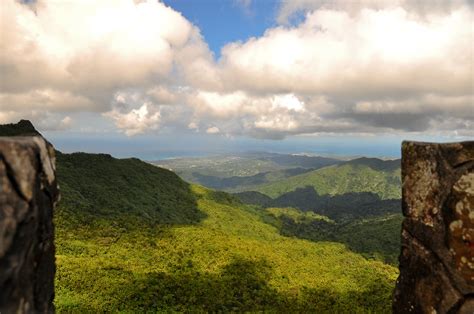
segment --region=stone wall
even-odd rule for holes
[[[53,312],[55,261],[53,217],[53,210],[58,198],[58,189],[55,176],[55,170],[54,149],[41,136],[34,137],[0,137],[0,313],[46,313]]]
[[[448,144],[439,144],[404,142],[402,146],[402,209],[405,217],[402,228],[402,247],[399,259],[400,274],[394,294],[393,313],[474,313],[474,142],[468,142]]]

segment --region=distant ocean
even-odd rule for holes
[[[79,134],[52,132],[45,132],[45,136],[61,151],[67,153],[75,152],[106,153],[118,158],[125,158],[134,157],[149,161],[153,161],[184,157],[203,157],[215,155],[229,155],[243,153],[251,151],[268,152],[288,154],[305,154],[325,156],[361,156],[385,158],[399,158],[401,145],[403,138],[386,136],[360,137],[344,137],[340,136],[326,137],[294,136],[283,140],[271,140],[236,137],[230,138],[223,136],[214,136],[194,134],[168,134],[148,136],[127,137],[123,135]],[[412,138],[412,140],[433,141],[450,141],[445,138]]]

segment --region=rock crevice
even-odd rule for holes
[[[402,146],[402,207],[405,218],[402,227],[402,246],[399,260],[400,274],[394,294],[393,313],[474,313],[474,142],[440,144],[428,143],[404,142]]]
[[[55,260],[53,216],[53,209],[59,198],[59,194],[55,176],[54,148],[40,136],[32,137],[0,137],[0,292],[0,313],[46,313],[53,312]]]

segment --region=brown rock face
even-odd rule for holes
[[[400,274],[394,294],[393,313],[474,313],[474,142],[443,144],[404,142],[402,146],[402,207],[405,218],[402,227],[402,246],[399,261]]]
[[[54,149],[41,137],[0,137],[0,313],[46,313],[53,312],[55,261],[54,232],[52,219],[54,206],[58,200],[58,189],[55,176],[55,170]]]

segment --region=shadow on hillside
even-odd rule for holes
[[[275,199],[273,199],[262,193],[253,191],[237,193],[233,194],[245,204],[255,205],[265,207],[292,207],[304,211],[312,211],[338,221],[361,218],[365,218],[371,216],[378,216],[389,213],[401,213],[401,205],[400,200],[392,199],[382,200],[376,193],[368,192],[352,192],[334,196],[326,195],[319,195],[312,185],[300,188],[297,188],[293,191],[283,194]]]
[[[325,195],[320,196],[310,185],[285,194],[276,199],[272,199],[265,195],[258,192],[246,192],[234,194],[245,204],[252,204],[264,207],[278,207],[282,208],[291,207],[301,210],[301,218],[297,219],[284,214],[276,218],[268,212],[262,211],[262,217],[264,221],[277,227],[283,236],[292,236],[313,241],[327,241],[343,243],[351,250],[362,255],[367,258],[374,258],[392,264],[397,264],[400,245],[400,231],[402,219],[401,210],[401,201],[396,199],[382,200],[377,194],[368,192],[342,194],[333,196]],[[331,218],[334,222],[307,217],[303,212],[313,212]]]
[[[110,301],[100,304],[101,308],[94,308],[89,304],[79,303],[62,305],[60,310],[66,310],[92,312],[101,310],[112,311],[135,311],[146,312],[167,311],[190,312],[224,312],[273,311],[285,313],[290,312],[344,312],[349,313],[355,310],[368,309],[378,312],[385,312],[390,310],[390,297],[393,283],[381,274],[377,274],[372,278],[364,278],[365,281],[357,281],[361,291],[350,291],[338,292],[336,287],[329,287],[318,289],[303,288],[290,294],[280,292],[268,283],[272,275],[272,269],[266,261],[252,261],[241,259],[236,259],[223,268],[222,272],[216,274],[199,272],[195,270],[191,261],[187,261],[180,265],[176,265],[171,273],[157,272],[139,276],[128,271],[101,273],[94,274],[95,277],[120,275],[127,277],[114,282],[121,287],[107,287],[102,291],[99,286],[93,289],[102,292],[102,297]]]
[[[293,218],[283,215],[278,218],[278,227],[281,235],[285,236],[296,237],[316,242],[325,241],[341,243],[345,245],[352,251],[360,254],[366,258],[371,259],[376,259],[397,266],[400,247],[400,233],[403,216],[400,214],[383,217],[359,220],[343,223],[330,223],[323,220],[303,220],[296,222]]]
[[[230,189],[235,189],[235,188],[262,184],[266,183],[271,182],[267,177],[272,172],[262,172],[255,175],[249,176],[243,176],[221,177],[206,175],[197,172],[193,172],[192,174],[196,181],[205,186],[210,188],[223,190]],[[285,178],[301,174],[315,170],[314,168],[305,168],[298,167],[292,168],[273,171],[280,173],[281,176]]]
[[[393,199],[383,200],[376,193],[368,192],[352,192],[334,196],[326,195],[319,195],[312,186],[307,186],[284,194],[272,201],[271,206],[278,207],[294,207],[304,211],[311,211],[328,217],[335,220],[344,220],[358,218],[364,218],[370,216],[377,216],[388,213],[401,213],[401,205],[400,200]]]
[[[60,211],[71,214],[83,223],[87,223],[96,220],[109,220],[114,223],[128,226],[152,224],[181,225],[197,224],[208,216],[198,208],[197,200],[198,196],[191,190],[191,185],[184,181],[171,171],[154,166],[134,158],[128,159],[117,159],[105,154],[73,153],[75,154],[57,154],[57,175],[62,193],[62,199],[59,204]]]

